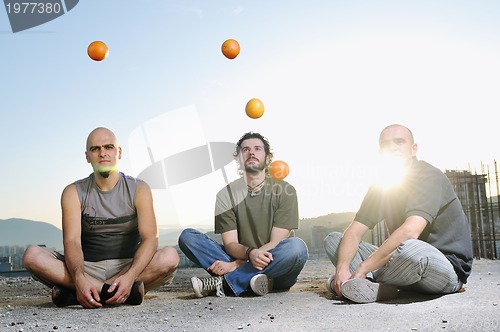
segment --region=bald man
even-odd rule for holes
[[[417,147],[410,129],[402,125],[392,124],[383,129],[379,137],[379,152],[391,162],[387,166],[391,174],[402,173],[399,183],[395,181],[393,187],[372,186],[368,191],[353,221],[343,234],[336,232],[329,234],[324,241],[326,251],[335,268],[335,274],[327,282],[327,289],[358,304],[391,299],[398,295],[398,289],[402,289],[433,294],[447,294],[459,291],[466,282],[472,267],[472,244],[468,221],[451,183],[443,172],[422,160],[417,159]],[[380,247],[361,241],[364,234],[382,221],[388,237]],[[396,173],[396,165],[401,169]]]
[[[104,305],[117,305],[124,304],[137,305],[141,303],[147,291],[165,284],[171,284],[180,259],[176,250],[170,247],[158,249],[158,234],[151,189],[144,181],[125,175],[118,171],[118,162],[122,155],[122,150],[114,133],[106,128],[99,127],[93,130],[87,138],[85,155],[93,170],[92,174],[67,186],[63,191],[61,199],[64,255],[38,246],[31,246],[27,248],[23,257],[23,265],[32,273],[33,278],[52,288],[52,300],[55,305],[62,306],[79,304],[86,308],[98,308]]]

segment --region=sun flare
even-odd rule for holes
[[[404,161],[401,157],[388,154],[384,154],[379,157],[376,167],[375,185],[379,186],[384,189],[390,189],[400,185],[402,182],[406,173],[406,168],[404,164]]]

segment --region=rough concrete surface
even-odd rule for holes
[[[478,260],[474,262],[473,271],[464,292],[443,296],[428,296],[411,293],[401,293],[398,299],[382,303],[354,304],[336,298],[326,291],[325,281],[333,271],[333,265],[326,259],[309,260],[299,277],[298,283],[287,292],[271,293],[262,297],[251,296],[218,298],[214,296],[199,299],[194,297],[190,284],[190,276],[208,276],[206,272],[198,268],[179,269],[173,284],[148,293],[142,305],[109,307],[92,310],[84,309],[80,306],[57,308],[51,302],[49,289],[30,278],[0,278],[0,331],[224,331],[425,331],[500,331],[500,261]]]

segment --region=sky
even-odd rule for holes
[[[5,7],[0,9],[1,81],[0,96],[0,219],[21,218],[47,222],[61,228],[60,195],[65,186],[90,174],[92,169],[85,159],[85,141],[90,131],[101,125],[115,132],[124,151],[119,166],[122,172],[136,177],[152,163],[211,142],[235,142],[247,131],[259,132],[269,139],[275,159],[287,162],[291,172],[285,180],[294,185],[298,193],[300,218],[309,218],[335,212],[356,211],[375,174],[379,132],[388,124],[401,123],[411,128],[419,148],[417,156],[443,170],[481,170],[481,165],[492,165],[497,157],[500,99],[500,2],[493,0],[375,0],[247,1],[85,0],[61,17],[28,30],[12,33]],[[235,163],[230,161],[223,168],[183,183],[152,190],[159,228],[212,227],[215,195],[225,182],[237,178]],[[110,48],[106,60],[95,62],[87,56],[87,45],[100,39]],[[248,118],[243,109],[250,98],[259,98],[265,105],[265,114],[259,119]],[[226,59],[219,48],[229,38],[236,39],[242,48],[238,58]],[[186,164],[186,169],[196,169],[197,161]]]

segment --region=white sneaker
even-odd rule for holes
[[[263,274],[258,274],[254,276],[253,276],[250,282],[250,287],[255,294],[261,296],[262,296],[272,291],[273,285],[273,280],[267,277],[267,275]]]
[[[357,278],[355,279],[350,279],[344,282],[341,286],[342,295],[346,298],[357,303],[369,303],[379,301],[385,301],[395,299],[398,294],[398,290],[397,286],[381,283],[376,283],[364,278]]]
[[[223,276],[217,276],[215,277],[208,277],[204,278],[192,277],[191,280],[192,286],[195,294],[199,299],[208,295],[214,294],[219,297],[225,297],[223,286]]]

